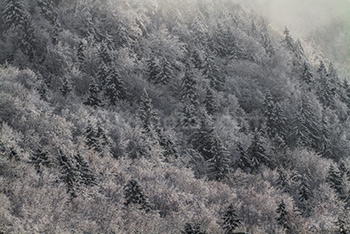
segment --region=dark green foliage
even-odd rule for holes
[[[40,148],[35,151],[35,152],[31,154],[30,158],[29,163],[33,164],[38,174],[42,173],[44,167],[51,167],[52,165],[52,163],[47,154],[47,152],[43,152]]]
[[[290,229],[288,219],[288,213],[286,209],[286,206],[283,200],[282,200],[278,207],[276,211],[279,216],[276,219],[277,223],[285,230],[289,230]]]
[[[137,181],[132,179],[125,185],[123,195],[124,193],[124,197],[125,201],[124,204],[127,208],[128,207],[133,204],[139,206],[139,209],[146,210],[144,211],[149,212],[150,210],[150,205],[149,205],[147,196],[144,193],[144,192]]]
[[[240,219],[232,203],[226,209],[222,216],[220,225],[224,231],[225,234],[233,234],[235,229],[241,226],[242,226],[242,219]]]
[[[186,223],[183,231],[180,232],[183,234],[204,234],[207,232],[201,231],[201,228],[199,224]]]
[[[99,85],[97,84],[95,79],[92,79],[92,80],[89,86],[89,94],[88,99],[83,103],[86,105],[94,107],[98,107],[101,106],[100,91]]]

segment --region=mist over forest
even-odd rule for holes
[[[350,233],[350,39],[350,2],[346,0],[294,0],[73,0],[1,0],[0,5],[0,233],[88,233],[129,234],[133,233],[226,234],[343,234]]]

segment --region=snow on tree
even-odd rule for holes
[[[220,74],[220,71],[217,65],[217,63],[218,62],[214,61],[214,57],[213,54],[209,53],[206,58],[203,64],[202,75],[203,73],[204,78],[208,80],[210,82],[210,86],[215,89],[218,90],[223,90],[225,81],[222,74]]]
[[[125,201],[124,204],[127,208],[131,205],[135,205],[139,206],[139,209],[146,210],[144,211],[149,212],[151,208],[149,204],[148,199],[143,190],[139,184],[136,180],[133,179],[128,181],[128,182],[124,187],[124,193],[123,191]]]
[[[229,165],[228,152],[227,150],[220,139],[216,136],[214,140],[210,150],[212,155],[211,154],[211,158],[208,161],[209,174],[209,178],[211,178],[215,180],[220,181],[224,180],[226,178],[229,171]]]
[[[119,99],[120,100],[125,100],[127,95],[127,93],[125,85],[120,76],[116,68],[112,68],[109,74],[106,79],[106,82],[104,90],[104,95],[108,100],[110,105],[116,105]]]
[[[285,173],[283,168],[279,168],[278,171],[279,176],[277,180],[277,184],[278,188],[285,192],[288,192],[289,190],[289,183],[286,173]]]
[[[197,83],[193,75],[193,73],[192,69],[189,64],[186,67],[185,75],[182,81],[181,94],[181,100],[183,104],[183,109],[182,111],[183,117],[181,121],[181,125],[187,128],[192,127],[196,127],[198,123],[197,117],[199,104],[198,97],[196,90]]]
[[[80,153],[78,153],[74,155],[74,156],[76,163],[76,172],[79,177],[79,182],[87,186],[95,185],[97,184],[97,180],[95,175],[94,174],[91,170],[88,163],[83,157]]]
[[[19,26],[23,26],[24,22],[26,21],[28,16],[23,3],[23,0],[4,0],[3,5],[4,3],[5,8],[3,12],[2,11],[2,16],[7,26],[7,28],[15,28]]]
[[[214,117],[218,110],[217,104],[215,98],[213,91],[208,87],[207,86],[206,93],[206,97],[204,101],[204,104],[206,108],[206,110],[209,116]]]
[[[152,83],[157,84],[167,84],[171,80],[174,78],[174,71],[172,66],[166,58],[165,58],[153,56],[148,60],[147,64],[148,66],[148,73],[149,79]]]
[[[249,148],[248,149],[248,154],[250,159],[251,165],[251,170],[256,172],[258,168],[263,164],[267,166],[272,166],[272,162],[271,158],[267,155],[266,150],[262,141],[262,136],[260,131],[259,130],[255,130],[253,139],[251,144]]]
[[[320,65],[320,66],[317,71],[319,80],[316,92],[321,103],[325,108],[329,107],[333,109],[335,108],[334,105],[335,105],[334,100],[335,91],[329,79],[328,73],[324,64],[321,60]]]
[[[78,176],[77,172],[74,167],[74,163],[72,159],[71,159],[62,152],[59,153],[58,159],[60,167],[60,174],[59,179],[65,184],[67,188],[67,192],[71,195],[72,198],[77,197],[78,187],[79,182],[78,180]]]
[[[101,106],[100,91],[100,90],[99,86],[94,78],[93,78],[89,86],[89,94],[88,99],[83,103],[86,105],[94,107],[98,107]]]
[[[38,148],[36,151],[31,154],[29,161],[29,163],[33,164],[38,174],[42,173],[43,169],[43,167],[51,167],[52,165],[52,163],[47,154],[47,152],[43,151],[41,150],[43,149]]]
[[[277,223],[285,230],[289,230],[290,229],[289,224],[288,217],[288,213],[286,209],[286,206],[283,200],[281,200],[281,202],[278,207],[276,211],[279,216],[276,219]]]
[[[227,234],[233,234],[235,229],[241,226],[242,226],[242,219],[240,218],[239,217],[232,203],[226,209],[221,219],[220,225],[223,230],[224,228],[224,233]]]
[[[303,82],[309,86],[311,86],[313,84],[314,80],[313,75],[310,68],[310,65],[305,61],[302,68],[302,72],[301,77],[300,77]],[[312,87],[309,87],[309,91],[311,88]]]
[[[184,230],[180,232],[183,234],[206,234],[206,232],[202,231],[201,232],[201,227],[198,223],[192,224],[194,223],[186,223],[184,227]]]

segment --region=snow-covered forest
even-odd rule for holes
[[[350,233],[350,85],[345,77],[338,75],[336,67],[315,43],[296,38],[291,30],[277,31],[267,19],[232,0],[0,0],[0,233],[163,233],[226,233],[265,233],[309,234]]]

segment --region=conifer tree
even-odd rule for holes
[[[50,167],[52,163],[51,162],[47,154],[47,152],[43,152],[39,147],[33,154],[31,154],[30,158],[29,163],[33,164],[38,174],[41,174],[43,170],[43,166],[46,167]]]
[[[283,138],[285,138],[286,134],[286,119],[283,115],[282,110],[279,105],[279,104],[274,101],[273,98],[269,92],[265,94],[265,99],[263,105],[264,111],[264,115],[266,119],[266,131],[267,135],[271,138],[275,138],[276,136],[277,135]]]
[[[60,153],[58,159],[60,167],[60,175],[59,179],[65,184],[67,188],[67,192],[72,196],[70,197],[77,197],[77,189],[79,181],[78,180],[78,175],[74,167],[74,165],[71,159],[70,159],[65,155],[61,152]]]
[[[105,63],[102,61],[97,69],[96,76],[96,80],[100,85],[100,87],[104,88],[106,84],[107,80],[108,75],[109,77],[109,72],[110,72]]]
[[[299,202],[298,206],[302,215],[305,217],[308,217],[311,213],[310,214],[312,207],[311,209],[310,202],[312,197],[312,193],[310,189],[309,180],[309,176],[307,175],[305,175],[302,179],[297,191],[298,197],[298,202]]]
[[[22,0],[4,0],[3,5],[4,3],[4,11],[2,12],[2,16],[6,24],[8,29],[11,28],[15,28],[19,26],[23,26],[23,25],[27,18],[27,14],[28,14],[26,11]]]
[[[287,27],[285,27],[285,29],[284,33],[285,37],[283,41],[282,42],[282,43],[288,51],[293,52],[295,51],[295,43],[293,39],[290,35],[290,33]]]
[[[128,206],[133,204],[139,206],[139,209],[142,209],[149,213],[150,209],[150,206],[148,202],[148,199],[138,182],[136,180],[132,179],[125,185],[123,195],[124,193],[124,197],[125,201],[124,204],[127,208]]]
[[[180,232],[183,234],[205,234],[205,232],[200,230],[202,229],[201,228],[199,224],[186,223],[184,229],[185,230]]]
[[[116,105],[118,101],[119,100],[123,100],[126,98],[126,94],[127,94],[124,82],[121,79],[116,69],[114,68],[113,67],[106,80],[106,82],[104,92],[105,97],[107,98],[111,106],[112,105]]]
[[[99,86],[94,78],[93,78],[89,86],[89,94],[88,98],[86,102],[83,103],[86,105],[88,105],[93,107],[97,107],[101,106],[100,94],[100,90]]]
[[[102,42],[100,46],[99,52],[99,56],[101,63],[103,63],[108,66],[111,65],[112,59],[110,53],[110,51],[108,47],[105,42]]]
[[[249,169],[252,168],[252,163],[250,158],[246,151],[243,148],[241,144],[242,143],[238,143],[237,148],[238,154],[239,152],[238,166],[243,170]]]
[[[198,111],[197,108],[199,105],[198,96],[196,90],[197,83],[193,75],[192,69],[191,69],[190,65],[186,65],[186,72],[184,77],[182,81],[181,95],[181,99],[184,106],[183,107],[183,118],[181,121],[181,125],[188,128],[189,127],[196,127],[198,123],[197,116]]]
[[[141,121],[141,124],[145,133],[150,134],[157,134],[157,138],[160,132],[159,119],[158,115],[155,111],[152,104],[152,100],[150,99],[146,90],[145,89],[141,97],[140,107],[139,110],[138,115]]]
[[[57,16],[57,10],[55,9],[54,2],[53,0],[37,0],[38,5],[40,9],[42,15],[48,20],[52,23],[56,20]]]
[[[210,152],[212,154],[211,157],[208,162],[209,162],[209,178],[211,178],[215,180],[220,181],[226,178],[229,170],[229,165],[228,154],[227,150],[224,146],[220,139],[216,136],[213,141],[213,143],[211,147]]]
[[[331,149],[331,145],[329,137],[330,133],[329,132],[329,122],[326,114],[324,110],[322,114],[322,115],[320,131],[319,142],[319,149],[318,149],[322,156],[327,158],[331,158],[333,154]]]
[[[8,159],[9,158],[11,160],[19,161],[20,159],[18,154],[16,150],[12,145],[9,149]]]
[[[283,200],[281,200],[281,202],[278,207],[276,211],[279,216],[276,219],[277,223],[285,230],[289,230],[290,229],[288,219],[288,213],[286,209],[286,206]]]
[[[222,220],[220,224],[220,225],[225,232],[223,233],[228,234],[233,234],[235,229],[238,227],[242,226],[242,219],[240,219],[232,203],[227,208],[223,215],[221,219]]]
[[[148,73],[149,79],[152,83],[157,84],[167,84],[174,77],[174,73],[173,69],[171,65],[166,58],[164,58],[153,56],[155,57],[151,57],[148,61]]]
[[[203,67],[202,73],[205,79],[206,79],[210,82],[210,86],[215,89],[218,90],[223,90],[224,86],[224,82],[225,82],[222,76],[220,76],[220,72],[215,61],[214,62],[214,57],[213,55],[209,53],[206,58],[204,62]]]
[[[73,90],[72,84],[68,78],[66,76],[63,80],[63,83],[61,88],[60,89],[61,92],[63,96],[64,97],[66,98]]]
[[[293,142],[293,146],[299,146],[308,147],[312,148],[317,149],[317,143],[319,140],[318,118],[315,113],[316,112],[311,103],[308,96],[304,94],[301,99],[295,118],[293,122],[293,126],[292,130],[290,134],[290,138]]]
[[[282,190],[283,191],[287,192],[288,190],[289,183],[288,180],[287,176],[283,170],[284,169],[278,169],[278,172],[279,176],[277,180],[277,182],[278,188]]]
[[[314,82],[313,77],[313,73],[312,75],[311,70],[309,64],[305,61],[303,65],[301,78],[302,81],[309,86]],[[309,88],[309,92],[310,90],[312,88]]]
[[[89,167],[89,165],[87,161],[83,158],[80,153],[76,153],[74,157],[76,162],[76,168],[77,174],[79,177],[80,183],[81,183],[87,186],[95,185],[97,184],[95,175],[94,174]]]
[[[101,122],[99,121],[98,120],[96,127],[97,128],[96,133],[96,139],[98,139],[98,143],[99,143],[97,147],[96,146],[96,151],[101,152],[104,150],[101,148],[105,148],[109,146],[110,144],[108,137],[107,137],[105,129],[103,127]]]
[[[82,39],[79,43],[77,50],[77,60],[80,65],[81,66],[84,62],[86,58],[85,49],[85,45]]]
[[[265,164],[267,166],[272,166],[272,161],[270,157],[266,154],[266,151],[261,140],[261,136],[262,138],[260,131],[256,130],[255,129],[254,137],[250,146],[248,150],[248,152],[250,159],[251,163],[251,167],[252,171],[256,171],[260,166],[261,164]]]
[[[339,197],[342,197],[343,193],[344,194],[342,181],[342,177],[340,172],[335,168],[334,168],[333,164],[332,164],[329,169],[327,178],[327,182],[330,184],[331,188],[333,188]]]
[[[88,121],[88,125],[86,130],[85,133],[85,139],[86,144],[89,148],[90,149],[95,149],[98,143],[98,139],[96,137],[96,130],[90,121]]]
[[[206,97],[204,101],[204,102],[206,109],[207,112],[209,116],[214,117],[218,110],[214,95],[213,90],[212,90],[208,87],[207,86],[206,93]]]
[[[318,99],[319,99],[321,103],[325,108],[328,107],[334,109],[334,95],[335,93],[331,83],[330,82],[329,78],[328,73],[324,64],[322,60],[320,63],[320,67],[318,68],[317,72],[319,76],[319,80],[317,90]]]

